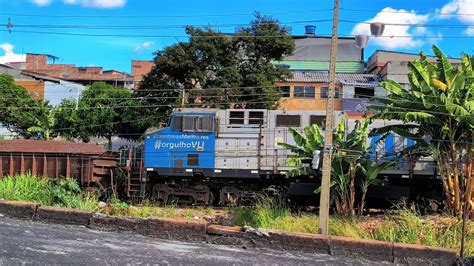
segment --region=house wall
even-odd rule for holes
[[[65,81],[60,81],[60,83],[46,82],[45,85],[45,91],[44,98],[48,101],[50,105],[55,106],[59,105],[63,99],[70,99],[77,100],[80,95],[85,88],[86,87],[81,84]]]
[[[26,54],[26,70],[50,76],[56,78],[75,82],[83,84],[90,84],[96,81],[108,82],[109,84],[131,88],[133,87],[133,78],[128,74],[113,70],[103,71],[102,67],[77,67],[73,64],[48,64],[48,56],[43,54]]]
[[[327,98],[321,98],[321,87],[329,87],[329,83],[312,83],[290,82],[277,82],[275,86],[290,86],[290,97],[282,97],[279,102],[278,109],[283,110],[326,110]],[[294,86],[315,86],[315,98],[294,98]],[[342,111],[342,99],[334,99],[334,107],[335,111]],[[342,87],[338,87],[340,98],[343,93]]]
[[[45,83],[44,81],[38,80],[15,80],[15,84],[24,87],[31,96],[36,99],[42,100],[44,99]]]
[[[142,81],[144,76],[148,74],[154,66],[154,62],[153,61],[141,60],[132,60],[132,74],[134,82],[134,89],[138,89]]]

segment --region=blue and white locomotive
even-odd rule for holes
[[[150,194],[156,201],[166,202],[176,200],[199,204],[219,203],[225,205],[244,201],[253,197],[261,191],[274,191],[284,188],[293,194],[311,194],[319,181],[314,178],[287,178],[286,173],[293,168],[286,164],[291,151],[279,147],[278,143],[295,143],[288,131],[289,127],[301,130],[308,125],[322,122],[325,117],[325,111],[294,111],[251,109],[232,109],[222,110],[216,109],[184,108],[174,110],[171,116],[167,127],[146,134],[144,144],[144,166],[147,184],[151,185]],[[434,166],[428,163],[417,168],[402,162],[398,166],[384,173],[384,175],[397,179],[416,176],[433,178]],[[376,138],[372,139],[376,156],[384,156],[403,149],[404,145],[410,145],[410,141],[390,135],[382,145],[375,145]],[[387,193],[404,194],[411,192],[399,185],[400,189],[383,192],[387,197]],[[336,121],[343,116],[343,112],[336,112]],[[347,121],[349,128],[354,125],[355,121]],[[381,120],[372,125],[381,125]]]

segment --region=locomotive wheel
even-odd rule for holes
[[[195,186],[188,184],[154,184],[153,189],[152,196],[154,201],[165,204],[171,203],[176,204],[200,204],[207,205],[212,204],[213,200],[213,196],[208,186],[204,185],[195,185]]]

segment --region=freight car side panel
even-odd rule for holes
[[[187,131],[176,130],[171,127],[167,127],[146,136],[144,144],[144,167],[148,168],[183,169],[209,169],[214,168],[215,136],[215,132],[201,132],[189,130]]]

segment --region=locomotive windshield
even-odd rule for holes
[[[215,127],[214,120],[212,116],[208,116],[186,115],[173,115],[171,119],[171,123],[170,124],[171,128],[175,131],[192,132],[213,132]]]

